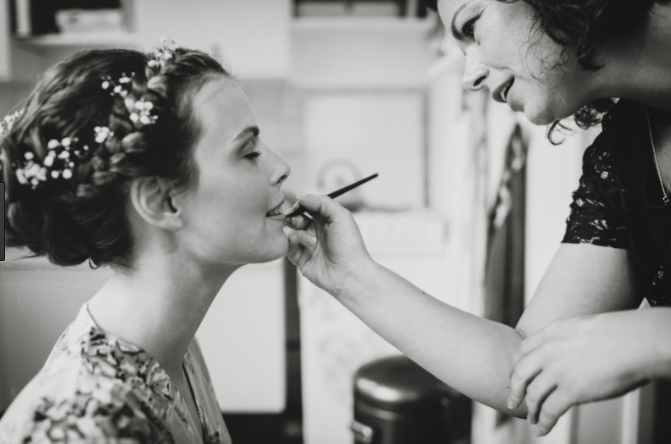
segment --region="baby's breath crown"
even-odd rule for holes
[[[52,139],[47,143],[47,154],[41,162],[33,151],[27,151],[23,153],[23,158],[9,166],[4,166],[5,170],[13,171],[19,184],[28,186],[34,189],[51,180],[69,180],[75,175],[76,169],[80,162],[89,158],[92,151],[88,145],[79,146],[79,139],[75,137],[66,137],[60,140]],[[112,97],[118,96],[123,100],[128,113],[128,118],[137,132],[146,126],[155,124],[159,117],[151,112],[155,109],[154,103],[147,97],[136,97],[132,91],[132,83],[136,73],[122,73],[121,78],[115,79],[110,76],[106,76],[101,79],[101,88],[109,93]],[[147,65],[154,71],[162,69],[173,59],[176,46],[174,41],[165,37],[161,37],[159,44],[147,54],[149,59]],[[23,115],[23,109],[4,118],[0,125],[0,139],[10,132],[14,123]],[[93,140],[102,147],[114,134],[107,126],[95,126]],[[0,178],[3,178],[3,162],[0,156]]]

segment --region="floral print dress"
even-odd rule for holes
[[[574,195],[563,243],[589,243],[595,245],[631,250],[642,287],[641,298],[646,297],[651,306],[671,306],[671,229],[671,204],[665,204],[652,152],[645,107],[637,103],[622,99],[603,119],[603,131],[585,152],[583,159],[583,172],[579,186]]]
[[[45,365],[14,401],[0,422],[0,444],[34,443],[103,443],[107,444],[172,443],[201,443],[201,430],[194,430],[187,404],[157,361],[137,346],[104,332],[97,327],[84,304],[76,319],[59,338]],[[231,441],[218,406],[204,360],[195,338],[186,352],[183,366],[194,394],[203,436],[205,444],[229,444]]]

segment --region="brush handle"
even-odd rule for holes
[[[378,172],[374,174],[344,187],[334,191],[328,194],[328,197],[335,198],[363,184],[377,177],[378,177]],[[297,216],[302,214],[308,211],[304,207],[300,206],[290,213],[285,215],[285,217],[289,218]]]

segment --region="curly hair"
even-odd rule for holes
[[[659,3],[659,0],[522,0],[534,9],[537,26],[555,42],[563,46],[565,50],[574,51],[581,66],[587,70],[597,70],[604,66],[598,62],[599,47],[604,43],[635,32],[643,25],[647,16],[655,3]],[[610,110],[617,101],[612,98],[602,98],[576,111],[573,118],[579,128],[586,129],[600,123],[604,114]],[[436,12],[438,0],[423,0],[426,7]],[[505,3],[511,3],[521,0],[496,0]],[[554,122],[552,129],[562,124]]]
[[[53,181],[35,189],[20,185],[14,176],[8,185],[9,193],[5,224],[7,247],[26,247],[36,256],[47,256],[52,263],[65,266],[78,265],[88,260],[92,267],[107,265],[129,268],[134,246],[127,215],[127,193],[132,180],[142,177],[158,177],[170,181],[177,188],[183,189],[193,185],[198,173],[191,153],[201,131],[190,102],[193,95],[212,79],[231,75],[218,61],[203,52],[176,47],[172,59],[163,65],[150,64],[148,54],[132,50],[91,50],[78,53],[50,68],[27,99],[23,113],[0,143],[0,152],[13,166],[29,152],[42,162],[46,158],[48,141],[53,139],[76,138],[81,145],[96,147],[89,156],[77,165],[72,179]],[[151,101],[154,106],[152,113],[158,117],[156,123],[138,128],[134,126],[123,97],[110,94],[101,87],[103,77],[119,78],[133,72],[128,91],[138,98]],[[95,144],[93,128],[97,126],[108,127],[112,135],[104,144]]]

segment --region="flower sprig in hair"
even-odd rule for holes
[[[90,153],[89,146],[78,147],[79,138],[67,137],[61,140],[52,139],[47,142],[47,154],[42,162],[38,162],[34,153],[29,151],[24,153],[24,157],[14,172],[20,185],[30,186],[33,190],[50,180],[69,180],[74,176],[74,172],[80,161],[88,157]],[[95,127],[95,142],[103,144],[112,134],[107,127]]]
[[[118,82],[112,79],[111,76],[107,76],[103,77],[102,88],[105,90],[109,90],[111,96],[118,95],[122,97],[126,97],[128,93],[128,87],[135,73],[131,73],[128,77],[124,72]]]
[[[10,131],[14,124],[23,114],[25,110],[19,110],[5,117],[0,124],[0,138],[4,137]]]
[[[176,47],[175,41],[166,37],[161,37],[159,41],[159,45],[154,48],[150,55],[152,59],[148,61],[148,66],[154,68],[158,67],[163,68],[167,62],[173,58]]]
[[[143,98],[138,99],[129,89],[134,73],[129,76],[123,73],[121,78],[116,82],[109,76],[104,77],[101,87],[105,90],[109,90],[111,96],[118,95],[124,99],[124,103],[129,113],[129,118],[137,130],[144,126],[156,123],[158,116],[152,115],[151,110],[155,107],[152,102]]]

